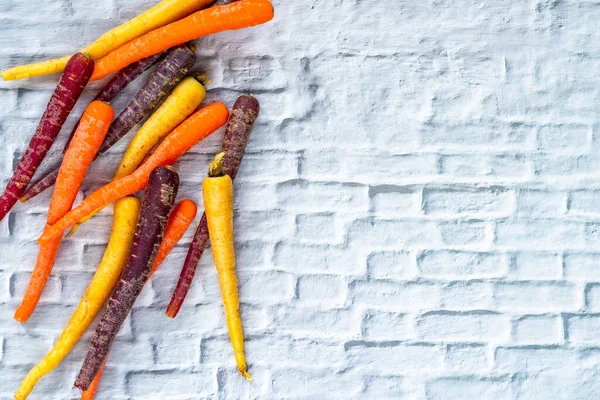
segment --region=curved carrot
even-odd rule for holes
[[[188,229],[195,217],[197,212],[197,206],[192,200],[185,199],[178,204],[172,212],[165,230],[164,237],[149,275],[149,279],[151,277]]]
[[[178,20],[210,5],[215,0],[163,0],[158,4],[132,19],[104,34],[82,51],[89,54],[95,60],[100,58],[122,45],[146,33],[165,25]],[[22,79],[62,72],[71,56],[69,56],[37,63],[14,67],[2,72],[2,79],[7,80]]]
[[[47,222],[48,226],[54,224],[70,210],[89,166],[93,160],[105,137],[114,115],[112,107],[100,101],[94,101],[87,108],[81,120],[80,125],[66,154],[60,168],[55,189],[49,207]],[[41,246],[36,264],[24,297],[14,316],[16,320],[23,322],[27,320],[34,310],[39,300],[53,266],[62,239],[58,237]]]
[[[83,391],[82,394],[81,400],[93,400],[95,396],[97,390],[102,377],[103,373],[106,363],[106,358],[100,369],[96,375],[92,383],[87,390]]]
[[[165,138],[153,154],[132,174],[110,183],[97,190],[90,195],[76,208],[72,210],[53,225],[46,227],[44,234],[37,240],[41,244],[47,243],[63,234],[67,229],[92,212],[122,197],[135,193],[146,186],[150,174],[154,168],[173,164],[179,157],[200,141],[225,124],[230,113],[224,104],[217,102],[203,108],[192,115]]]
[[[123,45],[100,59],[96,65],[92,80],[100,79],[136,61],[162,51],[170,47],[208,35],[227,30],[234,30],[261,24],[267,22],[273,18],[274,14],[273,6],[269,0],[242,0],[228,5],[212,7],[195,13],[185,18],[154,30]]]
[[[234,235],[233,224],[233,185],[231,177],[223,174],[222,167],[224,153],[220,153],[210,165],[209,172],[209,177],[204,180],[202,187],[206,215],[213,256],[219,279],[228,328],[239,372],[245,379],[252,380],[248,373],[244,351],[244,340],[242,324],[239,308],[239,300],[237,279],[235,269]]]
[[[78,306],[60,336],[46,356],[34,367],[30,371],[21,383],[15,395],[15,399],[24,400],[31,392],[39,380],[58,366],[79,340],[109,297],[111,292],[118,280],[128,260],[129,252],[134,236],[141,204],[140,200],[133,196],[129,196],[114,202],[114,219],[112,232],[102,259]]]

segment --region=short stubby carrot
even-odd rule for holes
[[[244,337],[240,312],[238,285],[235,268],[234,234],[233,223],[233,185],[231,177],[223,174],[222,165],[224,153],[220,153],[210,165],[208,178],[204,180],[202,186],[206,217],[213,256],[219,280],[228,328],[238,369],[241,375],[250,381],[252,377],[248,374],[244,349]]]
[[[192,200],[186,199],[180,202],[174,209],[171,214],[169,221],[165,230],[164,238],[158,252],[150,273],[149,278],[151,277],[185,233],[196,216],[197,210],[196,204]]]
[[[104,139],[114,115],[114,111],[108,104],[98,101],[93,101],[87,108],[83,116],[79,127],[68,150],[65,154],[58,176],[56,186],[50,202],[47,221],[48,226],[54,224],[66,214],[71,208],[88,169]],[[35,267],[23,300],[15,314],[15,319],[22,322],[26,321],[32,313],[39,300],[54,264],[60,246],[61,238],[57,237],[50,242],[41,246]]]
[[[114,202],[114,219],[112,232],[102,259],[93,277],[80,302],[60,336],[46,356],[35,366],[31,369],[20,385],[14,397],[18,400],[24,400],[32,391],[36,383],[44,376],[56,368],[76,344],[92,322],[110,295],[128,260],[129,252],[134,236],[141,204],[140,200],[133,196],[129,196]]]
[[[37,240],[41,244],[47,243],[60,236],[69,228],[86,216],[94,211],[107,205],[120,198],[134,193],[144,188],[147,184],[150,173],[157,167],[171,165],[182,155],[203,139],[208,136],[226,123],[230,112],[224,104],[217,102],[203,108],[196,112],[169,134],[150,157],[132,174],[112,182],[100,188],[84,199],[80,205],[68,213],[53,225],[46,227],[44,234]]]
[[[121,46],[99,60],[96,65],[92,80],[100,79],[136,61],[162,51],[169,47],[222,31],[240,29],[268,22],[273,18],[274,14],[273,6],[269,0],[242,0],[223,6],[217,6],[199,11],[185,18],[160,28],[156,29]]]

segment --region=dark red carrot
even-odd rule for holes
[[[108,103],[109,103],[124,89],[139,76],[160,60],[164,58],[167,52],[165,51],[133,63],[119,71],[101,90],[94,99]],[[75,125],[67,141],[63,150],[63,154],[65,153],[79,124],[79,122],[75,124]],[[27,194],[26,191],[24,198]]]
[[[134,97],[113,123],[99,152],[98,157],[103,154],[126,134],[159,104],[185,76],[195,63],[196,59],[195,49],[193,45],[184,44],[172,48],[164,59],[151,74],[143,87]],[[50,171],[48,176],[43,178],[30,187],[28,195],[23,201],[30,199],[54,184],[55,180],[55,171]]]
[[[178,191],[179,178],[176,172],[170,167],[158,167],[152,171],[145,193],[128,262],[110,298],[106,309],[95,332],[83,365],[75,382],[75,386],[83,390],[88,389],[101,367],[116,335],[141,291],[148,276],[162,241],[166,225]]]
[[[24,191],[53,143],[91,76],[94,69],[94,61],[87,55],[78,52],[69,61],[40,121],[39,125],[6,188],[0,199],[0,221],[5,217]]]
[[[234,180],[241,163],[250,134],[260,109],[258,100],[249,95],[243,95],[236,100],[229,119],[223,141],[222,150],[225,154],[223,161],[223,174],[228,175]],[[209,238],[206,214],[203,214],[188,252],[176,287],[166,313],[168,317],[173,318],[177,315],[190,288],[199,261],[204,251]]]

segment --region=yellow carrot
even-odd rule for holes
[[[205,98],[206,90],[203,84],[207,79],[204,73],[195,77],[188,77],[181,81],[169,96],[136,133],[122,159],[112,180],[117,180],[134,172],[143,161],[151,149],[164,137],[184,121],[200,104]],[[74,225],[68,235],[73,235],[81,225],[98,213],[101,209],[95,211]]]
[[[171,94],[143,125],[138,131],[132,140],[121,161],[114,176],[113,180],[119,179],[134,172],[144,159],[149,151],[166,135],[174,129],[186,119],[200,104],[204,99],[206,94],[206,90],[203,84],[206,79],[205,75],[200,75],[197,77],[188,77],[178,84]]]
[[[140,208],[140,201],[134,197],[126,197],[115,202],[113,230],[107,247],[101,262],[80,303],[54,346],[41,362],[31,369],[20,385],[14,396],[16,400],[26,399],[33,389],[36,383],[45,375],[57,367],[67,354],[71,351],[107,300],[121,273],[127,262],[131,245],[133,240]]]
[[[138,16],[107,32],[85,48],[81,52],[89,54],[92,59],[96,60],[103,57],[120,46],[144,34],[178,20],[210,5],[215,0],[164,0]],[[14,67],[2,72],[2,79],[7,80],[16,80],[62,72],[71,56],[59,58],[37,63]]]
[[[235,269],[234,235],[233,224],[233,186],[231,177],[222,173],[222,164],[225,153],[220,153],[210,165],[209,172],[209,177],[205,179],[202,186],[206,217],[213,256],[219,279],[229,333],[239,372],[245,378],[251,381],[252,377],[248,374],[244,349],[244,338],[241,318],[239,308],[239,299],[237,279]]]

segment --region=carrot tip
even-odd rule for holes
[[[251,382],[253,380],[250,374],[245,370],[239,370],[240,374],[247,380]]]

